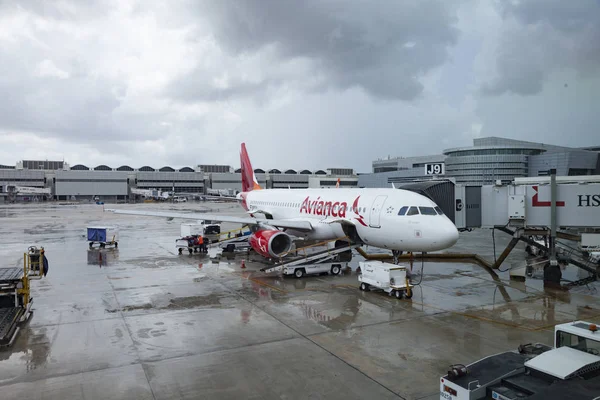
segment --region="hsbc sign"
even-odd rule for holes
[[[578,207],[600,207],[600,194],[587,194],[585,195],[578,195]]]

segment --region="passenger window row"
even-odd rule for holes
[[[398,216],[427,215],[443,215],[442,210],[438,206],[434,207],[418,206],[404,206],[399,209]]]

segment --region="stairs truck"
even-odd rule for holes
[[[510,351],[487,357],[466,366],[459,364],[451,365],[448,374],[440,378],[440,400],[481,400],[485,399],[506,400],[522,399],[527,400],[579,399],[584,400],[600,400],[600,335],[597,324],[581,321],[555,325],[554,336],[554,347],[538,343],[521,345],[517,351]]]

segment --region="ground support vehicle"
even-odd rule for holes
[[[176,240],[176,248],[178,249],[178,253],[182,254],[184,249],[188,250],[189,254],[201,252],[200,253],[208,253],[206,242],[200,243],[201,235],[190,235],[192,236],[187,236]]]
[[[440,378],[440,400],[480,400],[487,399],[510,400],[518,399],[531,400],[577,399],[585,400],[600,399],[600,335],[596,324],[582,321],[575,321],[554,326],[554,347],[538,343],[521,345],[517,351],[510,351],[490,356],[465,366],[460,364],[451,365],[447,374]]]
[[[297,278],[300,278],[307,274],[313,274],[330,273],[337,276],[343,269],[348,267],[348,261],[340,259],[342,254],[360,246],[361,245],[344,242],[342,246],[329,248],[319,251],[310,252],[303,255],[292,256],[295,254],[301,253],[308,248],[295,248],[290,251],[290,258],[276,261],[275,265],[262,268],[261,271],[269,273],[282,271],[283,275],[293,275]]]
[[[0,268],[0,347],[12,346],[21,328],[21,325],[27,321],[32,313],[31,309],[33,300],[30,296],[30,284],[32,280],[38,280],[47,275],[49,267],[48,259],[46,258],[44,249],[33,246],[24,254],[23,261],[23,267]]]
[[[412,285],[405,266],[378,261],[360,261],[359,265],[361,272],[358,276],[360,290],[367,291],[373,288],[382,290],[390,295],[394,295],[399,299],[404,297],[408,299],[412,298]]]
[[[326,274],[339,275],[343,269],[348,267],[348,262],[327,261],[329,262],[309,262],[305,264],[295,265],[283,267],[282,274],[288,276],[292,275],[297,278],[301,278],[306,275]]]
[[[188,249],[189,255],[195,252],[208,253],[208,244],[218,242],[221,230],[220,224],[209,223],[211,221],[204,221],[201,223],[183,223],[180,228],[181,238],[176,239],[176,247],[179,254],[182,254],[184,249]],[[199,239],[201,236],[203,240],[201,244]]]

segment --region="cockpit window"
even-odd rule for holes
[[[418,215],[419,213],[418,208],[414,206],[411,206],[406,215],[410,216],[413,215]]]
[[[420,206],[419,209],[421,214],[424,215],[437,215],[436,210],[435,212],[434,207],[424,207]]]
[[[444,215],[444,214],[440,207],[439,206],[435,206],[437,207],[434,207],[436,212],[440,215]]]
[[[409,207],[405,206],[401,207],[398,213],[399,216],[401,216],[405,215]]]

